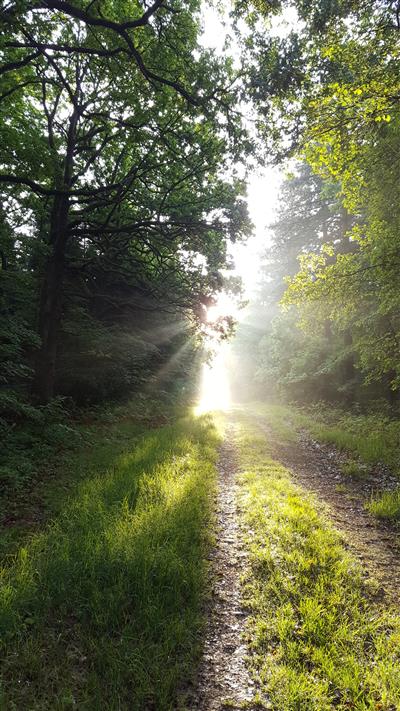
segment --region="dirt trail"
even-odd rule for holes
[[[246,555],[242,544],[237,512],[236,456],[234,446],[228,433],[225,441],[221,448],[219,467],[219,488],[217,506],[217,541],[212,556],[212,594],[208,614],[203,656],[199,667],[197,688],[190,695],[190,701],[186,703],[185,708],[200,711],[219,711],[223,709],[241,709],[243,702],[251,701],[254,691],[254,684],[248,672],[245,660],[248,651],[242,637],[245,627],[246,613],[241,604],[240,579],[246,569]],[[251,705],[245,707],[251,709]]]
[[[278,442],[264,421],[263,428],[268,434],[273,450],[273,456],[293,472],[294,480],[302,486],[314,493],[319,501],[328,504],[330,518],[338,530],[344,533],[348,546],[360,561],[367,576],[371,576],[378,581],[380,588],[377,594],[399,604],[400,600],[400,557],[399,534],[389,525],[382,524],[364,509],[365,503],[378,488],[393,488],[398,480],[385,470],[373,471],[361,479],[353,479],[341,471],[340,465],[348,458],[331,446],[318,443],[305,433],[301,433],[298,443],[286,443]]]

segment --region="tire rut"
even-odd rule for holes
[[[246,663],[248,650],[243,638],[247,614],[241,602],[241,577],[246,571],[246,557],[238,520],[237,493],[238,486],[236,482],[237,466],[235,449],[229,434],[221,447],[218,469],[219,473],[219,487],[217,505],[217,541],[211,557],[212,593],[208,611],[202,659],[198,671],[196,688],[190,695],[190,701],[185,705],[186,710],[207,711],[219,711],[228,708],[232,710],[242,708],[245,702],[247,710],[252,708],[251,701],[254,695],[254,683],[249,674]]]

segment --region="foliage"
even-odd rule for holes
[[[259,344],[259,359],[255,378],[266,384],[271,392],[285,392],[288,397],[304,402],[323,399],[332,400],[346,400],[348,389],[354,385],[353,381],[346,380],[345,374],[349,351],[331,331],[315,332],[312,336],[298,327],[298,315],[294,310],[289,313],[275,318],[268,333],[264,335]]]
[[[284,311],[280,307],[279,300],[289,301],[287,286],[288,275],[296,278],[300,260],[305,260],[308,250],[313,250],[313,260],[322,260],[327,252],[333,254],[328,240],[333,239],[335,253],[341,250],[348,252],[353,247],[347,236],[347,228],[352,220],[339,201],[335,183],[326,184],[312,173],[307,165],[299,164],[282,184],[280,206],[276,219],[271,226],[272,246],[266,251],[262,268],[262,280],[253,309],[252,323],[257,324],[257,330],[253,329],[253,344],[249,352],[253,378],[264,387],[266,393],[282,393],[291,398],[305,401],[325,399],[349,402],[356,395],[361,396],[361,378],[355,367],[354,349],[349,328],[338,328],[323,308],[323,304],[318,304],[321,313],[319,319],[313,306],[307,310],[294,305]],[[246,343],[242,342],[242,350],[248,351]]]
[[[9,3],[5,8],[0,97],[4,120],[0,182],[4,207],[0,249],[6,313],[14,306],[10,270],[25,286],[20,329],[31,328],[31,346],[14,344],[12,350],[26,391],[30,385],[22,373],[34,370],[33,389],[39,402],[46,402],[56,394],[72,394],[82,400],[98,400],[142,385],[144,362],[150,373],[164,364],[166,344],[174,355],[176,332],[185,331],[189,342],[204,317],[204,310],[224,284],[223,269],[227,267],[227,241],[245,238],[251,229],[244,201],[244,182],[237,177],[250,150],[246,128],[235,108],[238,76],[228,58],[218,59],[200,45],[200,3],[176,3],[173,9],[158,0],[144,10],[139,3],[96,2],[87,7],[80,3]],[[171,338],[158,340],[150,331],[157,331],[161,320],[171,325]],[[6,338],[7,323],[4,319],[1,330]]]
[[[1,491],[0,500],[2,504],[1,510],[4,506],[3,497],[4,497],[13,499],[18,491],[22,491],[31,484],[37,474],[40,462],[46,461],[48,456],[66,447],[74,445],[80,436],[70,421],[70,413],[62,399],[55,399],[46,406],[34,407],[15,400],[19,408],[19,415],[24,414],[24,420],[20,422],[18,427],[13,427],[8,424],[2,428],[2,448],[0,460],[0,473]],[[15,409],[11,414],[15,418]]]
[[[254,320],[264,324],[263,330],[258,326],[258,363],[252,347],[253,374],[269,390],[282,392],[300,401],[325,399],[349,404],[355,401],[365,403],[384,394],[392,406],[396,406],[397,375],[399,364],[397,353],[398,273],[396,258],[384,259],[384,250],[393,247],[397,238],[397,207],[391,208],[380,195],[377,182],[369,195],[369,210],[378,209],[383,213],[379,221],[379,236],[376,231],[378,223],[372,219],[363,226],[360,216],[351,216],[341,201],[337,185],[312,174],[309,168],[299,164],[283,184],[281,192],[281,206],[274,224],[270,227],[273,240],[262,267],[262,281],[254,310]]]
[[[270,302],[275,322],[267,315],[259,365],[253,364],[258,378],[269,384],[272,380],[292,397],[308,400],[322,398],[365,403],[382,391],[395,410],[400,381],[398,352],[399,330],[399,266],[398,261],[400,164],[398,160],[400,135],[398,58],[399,51],[398,17],[394,3],[330,3],[314,0],[310,3],[296,2],[291,5],[298,17],[285,37],[275,34],[270,15],[286,7],[286,3],[242,3],[237,9],[254,30],[248,40],[249,91],[260,113],[260,127],[274,157],[294,155],[301,161],[281,190],[282,207],[272,230],[274,239],[263,270],[265,282],[260,292],[260,303]],[[289,316],[277,315],[277,301],[283,296],[283,306],[292,307]],[[323,392],[322,373],[331,379]],[[290,276],[285,294],[281,278]]]

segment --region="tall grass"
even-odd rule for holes
[[[387,520],[393,523],[400,522],[400,489],[398,488],[392,491],[386,491],[376,496],[372,497],[370,501],[367,503],[366,508],[379,519]]]
[[[199,630],[202,623],[201,606],[206,584],[206,553],[211,530],[217,435],[209,420],[187,418],[174,424],[148,432],[132,450],[119,457],[103,472],[94,474],[79,485],[74,496],[46,532],[34,536],[3,569],[0,581],[0,629],[2,664],[1,708],[39,710],[78,709],[129,709],[140,711],[149,708],[165,711],[174,707],[177,688],[190,674],[198,646]]]
[[[398,454],[400,447],[400,421],[376,414],[353,414],[321,404],[311,407],[303,408],[293,405],[277,405],[266,403],[255,403],[250,407],[253,411],[265,416],[273,428],[276,435],[287,441],[296,439],[296,429],[303,428],[309,431],[318,441],[333,445],[342,450],[356,454],[365,462],[370,464],[383,463],[399,472]]]

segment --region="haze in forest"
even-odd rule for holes
[[[399,482],[400,302],[400,6],[398,0],[239,0],[207,3],[198,0],[4,0],[1,11],[0,70],[0,708],[6,710],[213,711],[224,708],[274,709],[278,711],[398,711],[400,707],[400,486]]]

